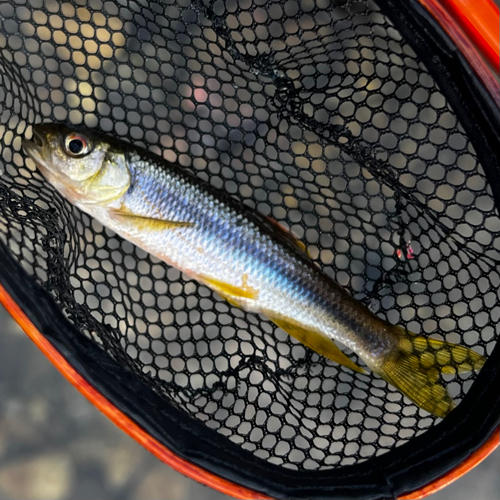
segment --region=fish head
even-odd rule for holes
[[[108,140],[105,136],[89,131],[84,131],[57,124],[33,125],[33,136],[31,140],[23,139],[23,150],[29,155],[46,179],[65,197],[71,202],[79,206],[89,204],[109,205],[122,197],[130,187],[131,177],[126,158],[125,152],[113,145],[113,140]]]

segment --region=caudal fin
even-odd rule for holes
[[[454,403],[446,388],[439,381],[441,373],[448,374],[478,370],[483,366],[486,360],[483,356],[468,348],[455,344],[418,336],[406,331],[399,327],[395,327],[397,346],[384,362],[381,369],[377,371],[381,377],[399,390],[420,407],[437,416],[443,418],[455,407]]]

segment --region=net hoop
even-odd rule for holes
[[[32,320],[23,310],[5,282],[0,287],[0,301],[28,335],[64,376],[86,397],[119,427],[163,461],[185,475],[217,490],[237,498],[260,499],[272,498],[249,488],[245,487],[194,464],[178,455],[156,439],[137,422],[128,416],[101,392],[93,387],[80,372],[69,363],[65,355],[60,352],[57,345],[49,341]],[[498,102],[498,84],[488,71],[483,59],[485,58],[498,70],[498,43],[492,45],[491,40],[495,41],[491,12],[492,2],[483,0],[477,16],[468,21],[464,13],[468,2],[452,1],[419,0],[425,6],[434,18],[440,24],[468,62],[494,99]],[[483,439],[470,446],[470,452],[467,457],[442,474],[437,472],[427,485],[421,485],[397,497],[403,500],[418,500],[436,492],[448,485],[476,466],[500,445],[499,426],[494,431],[484,434]],[[498,8],[494,12],[498,19]]]

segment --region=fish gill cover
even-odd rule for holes
[[[465,345],[488,356],[498,340],[500,274],[497,270],[500,222],[490,187],[469,138],[445,96],[410,46],[374,2],[313,0],[272,2],[244,0],[208,3],[184,0],[159,2],[80,0],[75,2],[22,0],[0,3],[0,239],[23,268],[49,292],[70,321],[135,376],[143,380],[164,399],[261,459],[293,469],[323,469],[359,462],[397,447],[440,421],[414,405],[377,376],[353,372],[312,353],[264,318],[235,308],[207,289],[113,234],[68,203],[52,189],[21,150],[21,139],[31,124],[50,121],[89,126],[147,148],[178,164],[293,231],[322,270],[378,315],[413,332]],[[451,394],[460,403],[477,374],[462,373],[445,381]]]

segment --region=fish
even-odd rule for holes
[[[479,370],[487,359],[468,347],[412,333],[400,325],[394,325],[373,313],[321,270],[308,254],[306,246],[279,223],[247,207],[224,191],[215,188],[178,164],[170,162],[151,152],[99,132],[56,124],[33,125],[33,138],[23,140],[23,148],[49,183],[72,204],[127,240],[211,289],[232,305],[247,311],[263,315],[298,341],[318,354],[355,372],[367,372],[340,349],[337,343],[357,354],[369,370],[386,381],[419,407],[442,419],[456,406],[444,384],[442,375]]]

